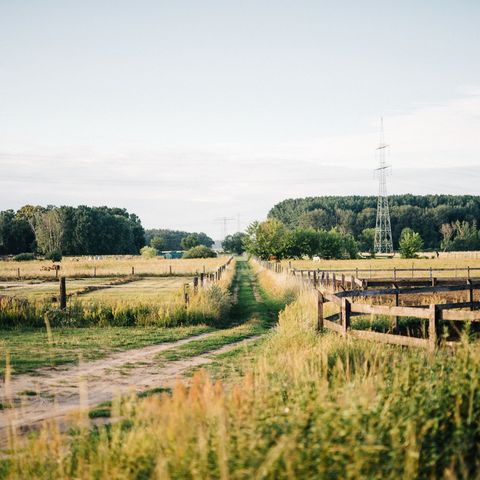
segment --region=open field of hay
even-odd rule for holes
[[[107,277],[131,275],[133,270],[136,275],[148,276],[191,275],[202,272],[209,273],[213,272],[227,261],[228,256],[220,256],[216,258],[198,259],[171,259],[155,258],[149,259],[139,256],[106,256],[102,257],[66,257],[59,263],[60,267],[59,274],[68,277]],[[53,266],[52,261],[36,260],[19,262],[0,260],[0,278],[7,279],[13,279],[18,277],[20,268],[20,278],[56,278],[56,271],[47,269]]]
[[[480,259],[472,258],[449,258],[405,259],[397,257],[393,258],[358,259],[350,260],[322,260],[318,261],[310,260],[286,260],[282,261],[282,266],[298,269],[343,270],[348,270],[354,274],[355,269],[364,270],[358,276],[362,278],[391,276],[386,274],[386,272],[376,272],[375,270],[382,270],[405,269],[406,271],[399,273],[399,276],[414,277],[427,277],[430,273],[427,271],[419,272],[415,269],[442,269],[447,268],[451,271],[438,271],[434,272],[436,277],[465,277],[467,274],[467,268],[475,269],[479,267],[479,271],[472,270],[472,276],[480,276]]]

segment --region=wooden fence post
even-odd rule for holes
[[[437,304],[431,304],[430,309],[428,329],[429,339],[428,337],[429,343],[429,347],[430,351],[435,351],[438,345],[438,327],[440,316],[441,311]]]
[[[195,275],[193,279],[194,294],[198,293],[198,285],[199,279],[197,275]]]
[[[200,275],[200,286],[203,287],[204,281],[204,277],[205,273],[203,271]]]
[[[133,276],[135,273],[134,266],[132,266],[131,269],[131,275]]]
[[[96,277],[96,269],[97,271],[96,266],[94,266],[93,273],[93,277]]]
[[[169,275],[172,275],[172,267],[173,266],[169,265]]]
[[[350,301],[346,298],[342,298],[341,315],[342,328],[342,332],[343,336],[347,336],[347,330],[349,329],[350,325],[351,305]]]
[[[323,330],[324,324],[324,299],[322,294],[319,290],[318,293],[318,301],[317,306],[318,304],[317,327],[317,331],[319,331]]]
[[[471,304],[470,310],[473,311],[474,309],[473,305],[474,299],[474,295],[472,281],[469,277],[469,279],[467,279],[467,283],[469,286],[469,301],[472,305]]]
[[[398,307],[400,302],[399,301],[400,294],[399,293],[399,289],[397,284],[394,284],[394,288],[396,289],[395,296],[395,306]],[[394,316],[393,325],[392,323],[393,331],[396,333],[398,330],[399,317],[398,316]]]
[[[66,308],[67,299],[66,286],[66,279],[63,275],[60,278],[60,309],[65,310]]]
[[[313,273],[313,284],[316,289],[317,286],[317,273],[315,270]]]
[[[17,277],[19,280],[21,275],[20,274],[20,268],[17,268]]]

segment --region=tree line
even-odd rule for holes
[[[464,195],[459,196],[447,195],[428,195],[422,196],[406,194],[389,196],[389,200],[394,248],[398,249],[402,232],[405,228],[409,228],[420,235],[425,249],[434,250],[473,250],[480,249],[480,237],[478,226],[480,219],[480,196]],[[268,218],[279,220],[289,229],[299,228],[330,231],[332,228],[343,234],[350,234],[358,241],[361,251],[371,251],[373,247],[373,235],[376,219],[377,198],[373,196],[325,196],[323,197],[311,197],[285,200],[275,205],[268,214]]]
[[[340,232],[334,228],[329,230],[297,227],[292,230],[276,219],[271,219],[264,222],[254,222],[247,229],[246,234],[235,234],[246,252],[265,260],[272,259],[312,257],[317,256],[326,259],[352,259],[358,257],[358,244],[351,234]],[[225,249],[238,253],[241,248],[236,249],[237,245],[233,238],[227,238],[223,245]]]
[[[27,205],[16,211],[10,210],[0,211],[0,254],[17,254],[31,252],[56,257],[63,255],[81,255],[136,254],[145,243],[144,231],[139,217],[121,208],[97,207],[80,206],[76,207],[64,206],[39,206]]]
[[[203,232],[191,232],[163,229],[149,229],[145,231],[145,238],[146,244],[151,246],[159,251],[164,250],[168,251],[183,250],[188,250],[194,247],[202,245],[210,248],[215,242]]]

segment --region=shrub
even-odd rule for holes
[[[400,251],[402,258],[416,258],[417,252],[423,248],[423,241],[420,235],[408,228],[404,228],[402,232],[399,245]]]
[[[196,258],[213,258],[217,256],[217,254],[211,249],[205,246],[199,245],[201,246],[196,246],[190,249],[184,254],[183,258],[189,259]]]
[[[32,253],[21,253],[13,257],[14,261],[24,261],[33,260],[35,259],[35,255]]]
[[[153,258],[157,256],[157,251],[155,248],[147,246],[143,246],[145,247],[141,248],[140,253],[143,257],[148,258]]]
[[[50,260],[54,262],[58,262],[62,260],[62,254],[60,250],[53,250],[51,251],[46,253],[44,257],[46,260]]]

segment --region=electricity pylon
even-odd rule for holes
[[[223,241],[226,237],[227,235],[227,225],[230,221],[231,222],[236,220],[233,218],[226,217],[223,217],[215,219],[215,223],[221,223],[222,227],[222,237]]]
[[[379,145],[376,150],[379,162],[379,166],[375,171],[379,179],[379,191],[377,205],[377,212],[375,233],[374,246],[375,252],[379,254],[393,254],[393,248],[392,235],[386,181],[387,172],[390,166],[386,164],[386,149],[388,146],[385,142],[384,138],[383,123],[383,117],[381,123],[380,140]]]

